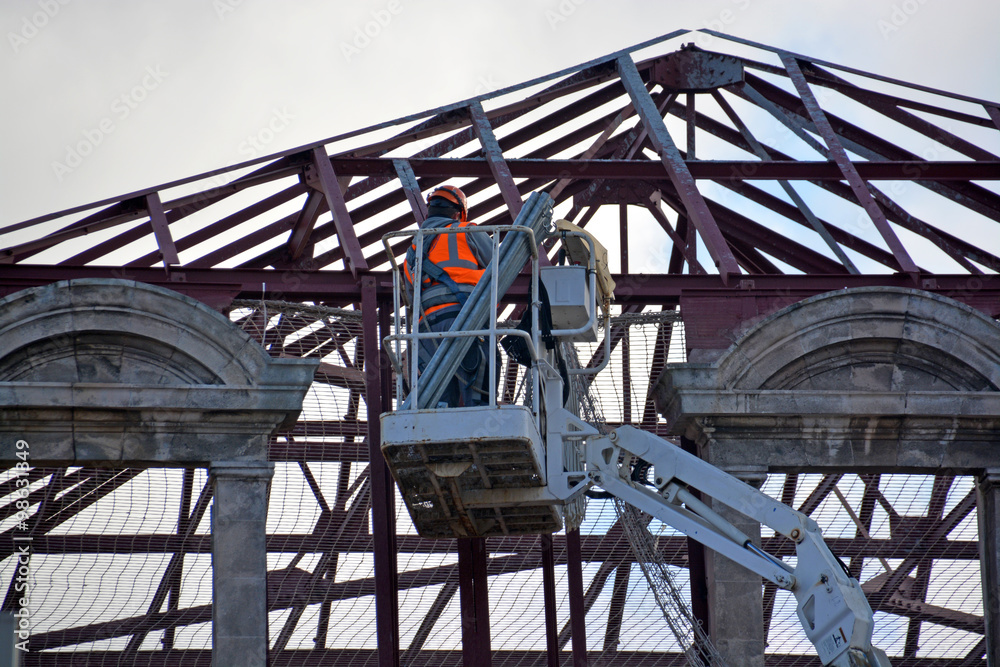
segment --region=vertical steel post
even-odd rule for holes
[[[379,325],[379,304],[377,298],[375,276],[366,275],[361,277],[362,297],[362,318],[369,450],[375,585],[377,653],[380,667],[399,667],[398,599],[398,577],[396,568],[394,483],[380,449],[381,438],[379,416],[388,403],[382,389],[391,390],[391,384],[383,383],[386,370],[380,348]]]
[[[574,667],[587,667],[588,663],[587,653],[584,592],[582,574],[581,540],[579,530],[566,531],[567,555],[567,571],[570,608],[571,640]]]
[[[612,652],[617,652],[620,641],[621,629],[624,617],[631,571],[631,561],[625,561],[618,564],[615,577],[605,634],[604,645],[603,649],[605,653]]]
[[[491,631],[489,611],[488,584],[489,584],[487,564],[488,554],[485,537],[472,540],[473,574],[473,583],[475,594],[476,628],[478,636],[477,643],[479,651],[477,665],[483,667],[491,667]]]
[[[462,638],[462,667],[474,667],[477,653],[475,626],[475,601],[473,581],[473,571],[471,551],[471,546],[468,539],[457,539],[456,544],[458,559],[460,617]]]
[[[628,243],[628,227],[627,204],[623,202],[619,204],[620,230],[620,249],[621,273],[625,274],[629,273],[629,265],[628,256],[629,252]]]
[[[552,534],[544,534],[539,536],[541,554],[543,581],[543,590],[545,613],[544,617],[546,636],[547,660],[547,667],[560,667],[560,652],[558,635],[557,604],[555,581],[555,560]]]
[[[1000,468],[986,468],[976,481],[977,520],[978,524],[985,635],[985,649],[987,664],[994,665],[1000,664],[1000,587]],[[969,656],[977,658],[983,654]]]
[[[686,110],[685,114],[686,126],[686,156],[688,160],[696,160],[696,122],[695,95],[692,91],[686,94]]]
[[[491,655],[487,573],[485,539],[481,538],[459,538],[457,542],[458,555],[459,589],[461,617],[463,667],[488,667],[491,663]]]
[[[623,401],[622,424],[632,424],[632,404],[631,367],[630,362],[631,358],[630,347],[630,329],[628,325],[625,325],[621,343],[622,359],[622,395]]]
[[[632,405],[630,354],[630,330],[626,324],[622,344],[622,385],[623,409],[621,421],[625,424],[632,424]],[[628,225],[627,204],[622,201],[619,205],[621,273],[625,274],[629,273],[628,252]]]
[[[191,500],[194,483],[195,468],[185,468],[183,472],[177,534],[182,537],[188,532],[191,521]],[[177,552],[174,557],[177,561],[177,568],[169,575],[168,611],[178,611],[181,592],[182,574],[184,566],[184,552]],[[164,649],[172,649],[174,645],[175,633],[175,628],[166,628],[161,641]]]

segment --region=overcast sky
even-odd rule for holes
[[[4,103],[0,107],[0,226],[229,165],[508,86],[611,53],[680,28],[711,28],[821,59],[976,97],[1000,101],[1000,3],[984,0],[849,0],[810,3],[774,0],[649,1],[555,0],[489,2],[378,0],[367,2],[235,0],[175,0],[156,2],[113,0],[3,0],[0,10],[4,38],[0,50]],[[732,45],[713,39],[698,39],[703,47],[731,51]],[[82,143],[88,155],[73,155]]]

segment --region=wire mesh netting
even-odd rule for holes
[[[7,585],[5,609],[27,608],[32,665],[48,654],[73,655],[91,665],[198,664],[210,659],[212,607],[210,512],[212,488],[206,469],[105,469],[71,467],[10,469],[0,481],[6,557],[0,571]],[[337,665],[377,664],[374,564],[361,312],[300,304],[255,302],[237,303],[230,317],[275,356],[311,356],[321,361],[297,424],[273,438],[270,450],[275,465],[267,522],[270,659],[274,665],[306,664],[308,654]],[[770,474],[762,490],[816,519],[832,547],[876,603],[876,644],[893,656],[948,658],[974,654],[983,641],[983,605],[980,584],[975,479],[949,476]],[[590,499],[580,527],[586,639],[592,664],[667,665],[683,661],[691,628],[672,631],[669,624],[691,614],[687,539],[668,526],[633,514],[607,499]],[[463,625],[456,540],[429,540],[418,536],[397,492],[396,504],[399,635],[404,664],[461,664]],[[664,363],[684,360],[683,328],[675,311],[618,314],[607,333],[615,343],[609,364],[586,389],[592,405],[581,412],[610,426],[626,422],[658,433],[663,425],[651,404],[650,388]],[[544,665],[547,642],[541,538],[534,536],[487,538],[490,639],[494,665]],[[790,594],[762,586],[768,655],[815,660],[813,649],[801,631]],[[565,532],[553,536],[557,643],[568,657],[571,645],[569,547]],[[794,562],[794,551],[785,539],[764,533],[763,548]],[[580,365],[595,364],[601,345],[576,345]],[[25,559],[30,563],[29,596],[18,590],[18,571]],[[518,369],[500,379],[518,401]],[[30,536],[30,558],[22,558],[16,536]],[[675,605],[665,620],[663,599]]]

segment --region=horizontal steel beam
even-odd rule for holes
[[[0,297],[26,288],[69,279],[88,277],[117,278],[158,285],[190,296],[217,308],[226,307],[236,298],[300,301],[315,300],[326,302],[352,303],[360,301],[361,291],[359,281],[347,271],[315,271],[292,269],[225,269],[178,267],[172,270],[168,276],[162,268],[102,267],[77,267],[17,264],[19,265],[0,265]],[[392,277],[390,272],[375,273],[380,293],[392,296]]]
[[[33,542],[33,552],[41,554],[65,554],[211,553],[211,535],[180,536],[176,534],[131,534],[126,542],[116,535],[54,535],[37,535]],[[343,553],[366,553],[371,551],[371,535],[350,530],[336,536],[337,523],[331,522],[324,524],[329,530],[315,534],[272,534],[267,537],[267,550],[271,553],[318,553],[328,551]],[[849,538],[824,538],[832,550],[841,557],[890,558],[904,558],[910,554],[913,545],[905,540]],[[603,535],[582,535],[581,540],[582,559],[589,562],[616,561],[633,563],[634,557],[627,544],[615,545],[616,538]],[[454,551],[454,541],[400,535],[398,548],[401,553],[445,553]],[[974,541],[944,541],[937,544],[929,557],[959,560],[979,560],[978,543]],[[490,538],[490,549],[496,553],[529,551],[536,542],[535,536]],[[662,537],[658,542],[660,550],[673,565],[685,566],[686,537]],[[795,556],[794,546],[782,538],[764,538],[764,549],[777,556]],[[554,551],[561,553],[565,548],[565,536],[555,535],[553,539]],[[0,550],[14,543],[9,536],[0,537]]]
[[[161,268],[79,267],[0,264],[0,297],[31,287],[74,278],[93,277],[124,278],[161,286],[189,295],[217,308],[227,307],[235,299],[261,299],[266,294],[266,298],[293,301],[315,300],[328,304],[360,302],[361,292],[359,283],[349,272],[261,269],[203,269],[175,268],[168,277]],[[724,287],[718,275],[615,274],[615,304],[677,305],[681,294],[709,290],[732,296],[751,297],[781,295],[802,298],[829,291],[858,287],[882,286],[913,287],[911,278],[895,274],[855,275],[763,275],[743,276],[732,286]],[[955,299],[994,317],[1000,316],[1000,275],[925,275],[918,288]],[[507,302],[522,302],[528,294],[528,278],[518,278],[507,293]],[[391,298],[392,278],[390,272],[371,272],[375,277],[379,297]]]
[[[377,649],[351,648],[287,650],[268,654],[271,664],[304,667],[348,667],[377,664]],[[681,667],[689,663],[683,653],[618,650],[613,652],[591,651],[587,653],[588,664],[613,664],[617,667]],[[122,653],[111,651],[88,651],[85,655],[72,651],[59,652],[36,652],[25,654],[24,667],[82,667],[121,664]],[[150,667],[210,667],[212,663],[212,651],[208,649],[139,651],[129,663]],[[422,650],[406,654],[409,667],[462,667],[464,654],[461,649],[451,650]],[[546,650],[495,650],[490,651],[494,664],[539,667],[548,664]],[[811,667],[817,663],[815,654],[799,655],[769,654],[764,657],[765,667]],[[965,664],[962,658],[907,658],[906,664],[915,667],[959,667]]]
[[[340,649],[326,649],[290,650],[269,653],[271,663],[277,665],[295,665],[299,667],[350,667],[377,663],[377,649],[350,648]],[[689,664],[685,655],[680,653],[619,650],[614,652],[588,651],[588,664],[601,664],[608,659],[617,667],[680,667]],[[62,652],[28,653],[25,658],[24,667],[81,667],[120,664],[122,653],[110,651],[88,651],[85,657],[78,652]],[[146,667],[210,667],[212,663],[212,650],[173,650],[137,652],[133,664],[140,664]],[[423,650],[407,654],[407,664],[411,667],[462,667],[464,655],[460,649],[452,650]],[[548,664],[546,651],[510,650],[494,650],[490,653],[495,664],[539,667]],[[812,667],[818,663],[815,654],[769,654],[763,657],[765,667]],[[908,657],[905,664],[912,667],[963,667],[969,664],[964,658],[926,658]]]
[[[649,160],[507,159],[506,163],[513,178],[639,179],[669,182],[661,163]],[[786,180],[841,181],[844,177],[837,163],[830,161],[787,161],[689,160],[684,162],[695,179],[722,181],[763,180]],[[851,163],[862,179],[903,181],[1000,180],[1000,161],[943,161],[898,160],[894,161],[859,161]],[[430,158],[409,160],[416,177],[469,177],[492,178],[489,161],[479,158]],[[396,176],[393,158],[333,158],[338,174],[348,176]]]

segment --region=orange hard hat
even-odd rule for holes
[[[455,186],[449,185],[444,185],[436,188],[429,193],[427,199],[428,205],[436,198],[440,198],[456,206],[460,209],[460,220],[465,223],[468,219],[468,205],[466,197],[462,190]]]

